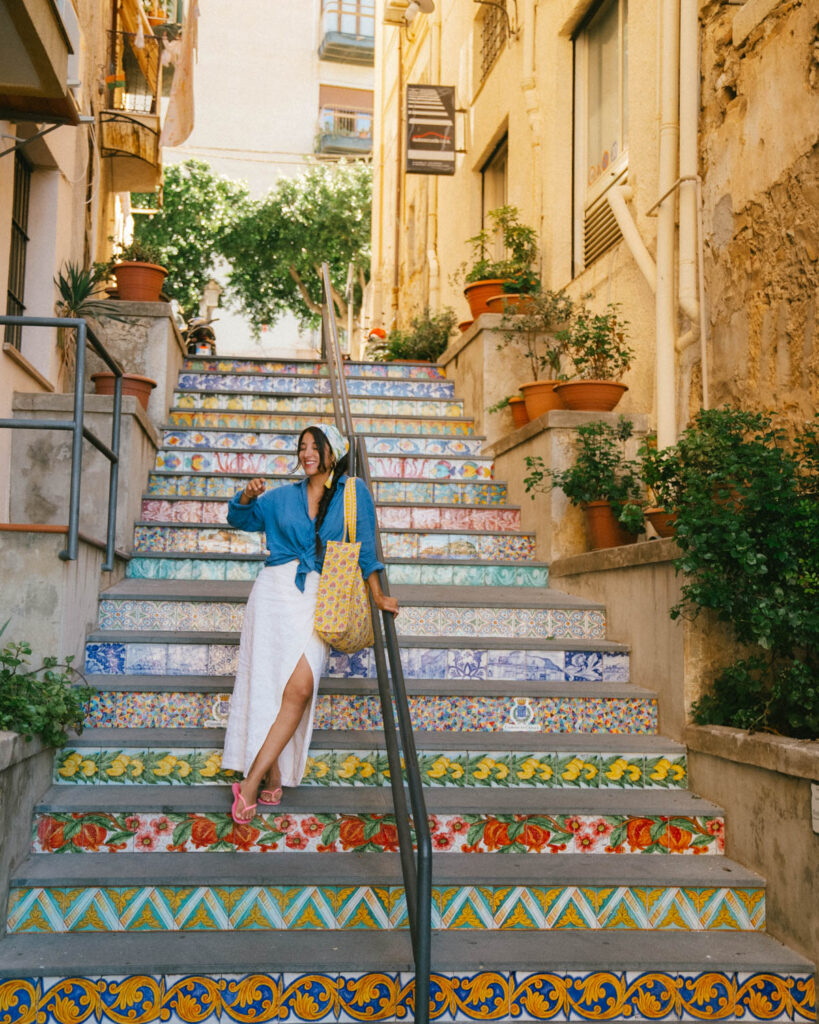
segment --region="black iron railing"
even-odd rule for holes
[[[431,918],[431,884],[432,850],[426,806],[422,787],[394,617],[386,611],[380,616],[372,605],[375,658],[399,847],[415,965],[415,1024],[429,1024]],[[322,266],[324,293],[322,334],[328,365],[337,428],[350,440],[348,475],[359,474],[372,494],[372,487],[366,449],[355,435],[337,331],[327,263]],[[376,554],[383,562],[383,552],[379,530],[376,523]],[[384,572],[379,572],[382,592],[389,594],[388,581]],[[408,810],[408,791],[412,823]],[[413,850],[413,825],[416,841]]]
[[[122,369],[96,337],[84,319],[64,318],[0,316],[0,325],[73,329],[77,331],[74,388],[73,418],[69,420],[25,418],[0,419],[0,428],[47,430],[69,430],[73,431],[70,482],[68,537],[65,551],[60,552],[60,558],[67,561],[76,559],[78,555],[83,439],[88,441],[110,462],[106,547],[106,558],[101,570],[110,571],[114,569],[122,387]],[[85,393],[84,388],[86,349],[88,344],[115,375],[111,446],[107,446],[84,423]]]

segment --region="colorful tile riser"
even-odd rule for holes
[[[298,437],[297,433],[266,433],[230,431],[164,430],[162,444],[166,448],[191,449],[241,450],[295,453]],[[483,440],[479,438],[439,438],[438,437],[365,437],[366,450],[372,454],[439,455],[476,456],[481,454]]]
[[[7,931],[36,933],[209,930],[332,929],[392,930],[409,928],[405,895],[403,886],[333,885],[221,885],[217,886],[143,885],[91,887],[83,891],[61,887],[34,887],[11,890]],[[764,889],[665,886],[659,887],[565,886],[454,885],[432,887],[432,928],[451,930],[559,930],[644,929],[760,931],[765,926]]]
[[[415,1016],[415,975],[376,971],[319,973],[188,975],[145,974],[88,978],[78,977],[0,980],[0,1004],[9,1007],[6,1024],[75,1024],[93,1011],[98,1019],[139,1024],[179,1021],[214,1024],[219,1021],[265,1021],[316,1022],[357,1021],[410,1022]],[[813,975],[782,976],[772,972],[610,971],[479,971],[432,973],[430,1020],[477,1021],[500,1020],[704,1020],[758,1021],[758,1009],[764,1006],[766,1019],[814,1020],[815,986]]]

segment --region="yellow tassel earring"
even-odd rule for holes
[[[330,471],[329,475],[324,485],[326,489],[330,489],[333,484],[334,470],[334,466]]]

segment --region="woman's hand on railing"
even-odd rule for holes
[[[373,572],[367,579],[368,584],[373,602],[379,610],[389,612],[396,616],[400,607],[397,599],[384,594],[381,588],[379,577],[377,572]]]

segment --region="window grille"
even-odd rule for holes
[[[9,272],[7,298],[7,315],[20,316],[25,314],[24,293],[27,245],[29,240],[28,227],[31,180],[31,168],[18,150],[15,154],[15,163],[13,187]],[[6,325],[4,341],[20,351],[22,330],[20,325]]]
[[[480,53],[480,82],[486,79],[502,49],[507,37],[507,17],[505,0],[494,0],[491,4],[487,3],[481,26]]]

